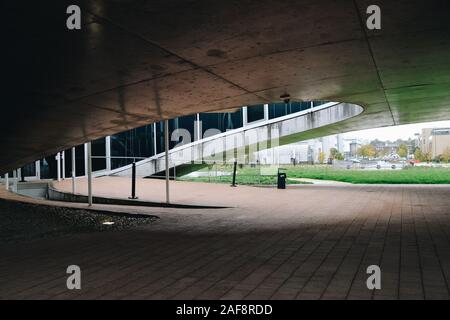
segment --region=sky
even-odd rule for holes
[[[400,138],[406,140],[411,137],[411,138],[415,138],[414,133],[421,133],[422,128],[431,128],[446,127],[450,127],[450,121],[438,121],[436,122],[430,122],[387,127],[355,131],[350,132],[343,134],[344,138],[358,138],[362,140],[366,140],[370,141],[376,139],[384,141],[389,140],[394,141]]]

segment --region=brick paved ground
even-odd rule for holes
[[[224,198],[233,199],[232,191],[235,196],[235,208],[211,210],[140,208],[160,217],[159,221],[139,228],[114,232],[95,232],[62,236],[55,238],[0,246],[0,298],[39,299],[277,299],[450,299],[450,186],[303,186],[286,190],[276,190],[246,187],[230,188],[223,186]],[[72,264],[80,265],[82,272],[82,290],[69,292],[66,288],[66,267]],[[371,291],[366,288],[366,267],[373,264],[380,265],[382,273],[382,290]]]

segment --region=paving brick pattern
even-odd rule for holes
[[[149,208],[149,212],[162,218],[156,223],[130,230],[70,235],[50,239],[0,246],[0,298],[35,299],[450,299],[450,186],[330,186],[322,187],[306,186],[280,191],[272,192],[255,188],[232,189],[242,198],[250,199],[236,208],[213,210]],[[82,272],[82,290],[68,290],[66,286],[66,267],[72,264],[80,265]],[[366,268],[374,264],[381,267],[381,290],[368,290]]]

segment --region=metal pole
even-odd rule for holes
[[[157,136],[156,128],[156,124],[157,126],[156,122],[152,124],[153,128],[153,139],[154,151],[154,155],[158,154],[157,153],[157,139],[156,134]]]
[[[36,177],[39,181],[41,177],[40,166],[40,160],[37,160],[35,163]]]
[[[165,119],[164,126],[164,131],[165,151],[165,169],[166,189],[166,203],[170,203],[169,188],[169,121]]]
[[[132,164],[132,188],[131,197],[128,198],[130,199],[139,199],[136,196],[136,168],[135,159]]]
[[[75,194],[76,188],[75,182],[76,176],[76,162],[75,151],[76,153],[75,147],[72,147],[72,182],[72,193]]]
[[[84,145],[84,165],[85,163],[84,167],[85,175],[86,177],[88,174],[88,147],[86,142]]]
[[[92,158],[91,143],[90,141],[87,145],[87,154],[88,162],[87,160],[88,167],[87,165],[88,173],[88,205],[91,206],[92,206],[93,202],[92,189]]]
[[[231,186],[234,187],[236,187],[236,173],[237,165],[237,161],[234,161],[233,173],[232,184]]]
[[[107,136],[105,139],[105,145],[106,163],[106,168],[109,172],[111,169],[111,136]]]
[[[60,181],[61,179],[61,166],[60,155],[59,151],[56,155],[57,167],[57,181]]]
[[[22,174],[22,169],[20,168],[19,167],[18,171],[20,175],[20,180],[21,182],[25,182],[25,178],[23,172]]]
[[[5,184],[6,190],[9,190],[9,175],[7,172],[5,175]]]
[[[61,152],[62,172],[62,179],[64,180],[66,179],[65,168],[65,151],[63,151]]]

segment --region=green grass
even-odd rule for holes
[[[450,184],[450,168],[409,167],[399,170],[371,170],[349,169],[336,169],[330,166],[324,165],[301,165],[297,166],[283,166],[288,177],[287,184],[296,184],[302,182],[290,180],[288,178],[307,178],[325,180],[331,180],[359,184]],[[246,167],[237,169],[236,183],[247,185],[275,185],[277,181],[275,176],[261,176],[259,173],[259,168]],[[215,167],[209,169],[211,177],[203,177],[191,178],[181,177],[180,180],[201,182],[222,183],[231,184],[232,180],[232,176],[215,176]],[[222,170],[231,172],[231,166],[218,166],[217,170]],[[200,170],[208,172],[208,168]]]
[[[369,170],[347,169],[337,169],[327,166],[299,166],[288,168],[287,173],[288,177],[317,179],[326,180],[330,180],[360,184],[446,184],[450,183],[450,168],[438,168],[416,167],[410,167],[399,170]]]
[[[241,185],[277,185],[277,180],[276,176],[260,176],[260,168],[251,168],[247,166],[246,167],[237,169],[236,178],[236,184]],[[209,170],[210,176],[208,177],[181,177],[176,179],[184,181],[204,182],[217,183],[232,184],[232,166],[226,165],[228,166],[218,166],[216,170],[222,171],[226,171],[230,173],[230,175],[222,176],[215,176],[216,166]],[[294,181],[287,180],[287,184],[309,184],[304,182]],[[204,172],[208,172],[208,168],[205,168],[198,171]]]

